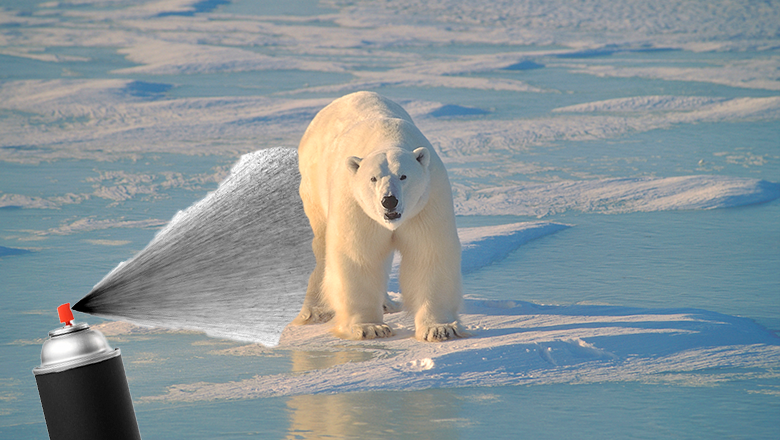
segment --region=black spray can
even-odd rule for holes
[[[74,323],[69,303],[59,307],[60,320],[67,325],[49,332],[49,337],[43,344],[41,355],[41,365],[33,369],[49,434],[50,440],[137,440],[141,439],[123,366],[119,349],[112,349],[102,332],[91,329],[87,323]]]

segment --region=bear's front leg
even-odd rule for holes
[[[397,232],[397,239],[401,256],[399,282],[405,306],[415,315],[415,335],[418,340],[434,342],[469,336],[459,323],[458,313],[462,300],[461,271],[461,250],[454,222],[446,219],[434,221],[427,210],[421,213]]]
[[[383,321],[384,306],[386,294],[387,276],[385,272],[385,260],[390,250],[389,245],[390,239],[389,234],[382,234],[366,236],[353,230],[349,235],[339,235],[337,240],[335,231],[328,235],[325,272],[323,279],[323,292],[334,314],[334,326],[333,331],[337,336],[348,339],[372,339],[392,336],[393,332]]]
[[[351,261],[334,261],[329,258],[323,285],[331,307],[335,311],[333,332],[338,336],[347,339],[372,339],[392,336],[393,332],[383,321],[385,293],[382,289],[381,277],[377,277],[374,272],[358,265]]]

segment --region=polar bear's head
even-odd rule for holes
[[[419,147],[413,151],[397,148],[392,148],[375,152],[363,158],[353,157],[347,158],[347,166],[352,175],[352,186],[353,195],[365,213],[381,225],[391,230],[395,230],[406,220],[413,217],[422,210],[428,200],[430,179],[429,171],[430,153],[426,147]]]

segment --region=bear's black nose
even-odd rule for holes
[[[398,199],[395,196],[391,195],[389,196],[385,196],[382,200],[382,205],[385,209],[389,210],[393,210],[397,207],[398,203]]]

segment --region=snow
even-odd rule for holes
[[[653,111],[666,111],[673,110],[678,111],[699,109],[705,106],[710,106],[724,101],[724,99],[705,97],[665,96],[640,96],[642,97],[621,98],[575,105],[553,109],[552,112],[630,112]]]
[[[327,325],[287,326],[277,350],[349,352],[367,353],[371,359],[362,362],[354,361],[306,372],[263,375],[226,383],[198,382],[171,385],[164,394],[143,397],[141,401],[187,402],[344,392],[485,386],[638,381],[688,381],[696,385],[722,380],[719,375],[701,376],[694,372],[717,368],[749,368],[780,363],[780,344],[766,330],[749,320],[701,310],[683,309],[640,309],[592,305],[546,306],[524,302],[471,300],[467,300],[462,322],[473,336],[442,343],[422,343],[414,339],[412,318],[402,313],[385,316],[397,335],[388,339],[357,342],[337,339],[327,331]],[[268,355],[251,345],[231,349],[229,354],[235,356]]]
[[[534,239],[563,230],[570,226],[557,223],[547,222],[527,222],[486,227],[460,228],[458,232],[462,247],[462,273],[467,274],[504,258],[520,246]]]
[[[331,86],[324,86],[308,88],[297,91],[297,93],[307,92],[326,93],[346,93],[354,91],[373,89],[390,86],[401,87],[443,87],[469,89],[499,91],[524,92],[542,92],[543,90],[529,85],[521,81],[511,79],[459,77],[431,75],[398,71],[394,71],[391,76],[384,72],[358,72],[353,75],[357,77],[353,82]]]
[[[768,4],[747,4],[721,1],[713,2],[702,0],[683,2],[666,0],[649,3],[638,1],[616,2],[584,2],[573,4],[564,0],[535,0],[519,2],[508,0],[486,2],[480,1],[439,0],[435,1],[406,0],[381,4],[370,2],[358,2],[347,10],[348,20],[340,17],[338,22],[346,25],[377,26],[414,23],[424,28],[416,32],[424,38],[426,25],[435,29],[453,29],[454,38],[468,39],[472,42],[490,41],[497,44],[534,45],[560,45],[587,50],[611,44],[653,47],[671,47],[695,50],[721,50],[770,45],[777,34],[780,22],[777,9]]]
[[[559,108],[549,116],[508,120],[470,120],[466,121],[438,120],[432,123],[428,120],[421,120],[420,124],[435,146],[439,146],[445,159],[461,161],[471,158],[488,157],[498,161],[507,155],[522,151],[530,146],[546,146],[558,141],[590,141],[611,139],[634,133],[640,133],[672,127],[677,124],[687,124],[760,120],[773,120],[780,117],[780,96],[760,98],[713,99],[697,107],[689,104],[695,97],[679,97],[663,111],[652,108],[653,99],[645,97],[622,98],[618,101],[606,102],[600,101]]]
[[[125,54],[128,60],[141,64],[140,66],[114,70],[115,74],[155,74],[159,75],[213,73],[226,71],[231,72],[266,70],[290,70],[295,69],[324,71],[333,70],[342,71],[324,63],[307,63],[288,58],[273,57],[246,50],[235,48],[212,46],[201,44],[178,43],[155,40],[148,40],[139,42],[118,52]]]
[[[67,235],[84,232],[113,228],[151,228],[164,226],[165,222],[157,219],[135,220],[112,219],[106,220],[99,220],[92,218],[84,218],[66,223],[58,227],[43,231],[30,231],[34,237],[43,237],[49,235]]]
[[[551,93],[559,92],[530,84],[521,76],[503,77],[496,72],[528,72],[560,67],[594,76],[702,82],[763,91],[778,91],[777,69],[780,58],[772,55],[713,62],[706,58],[683,65],[583,62],[592,58],[670,49],[739,50],[773,47],[779,24],[777,8],[728,2],[655,2],[651,8],[638,0],[607,5],[596,2],[575,5],[564,2],[502,2],[495,6],[482,2],[422,2],[410,0],[380,4],[359,1],[350,6],[334,3],[331,12],[308,16],[265,16],[202,11],[202,2],[187,0],[154,1],[123,8],[117,1],[45,2],[36,15],[0,11],[0,22],[15,25],[15,32],[0,35],[0,54],[54,63],[90,63],[90,58],[41,48],[87,47],[114,50],[133,65],[109,72],[114,79],[84,79],[45,81],[4,81],[0,86],[0,110],[11,110],[0,122],[1,147],[35,147],[33,152],[0,147],[0,159],[19,162],[71,158],[110,160],[142,151],[200,154],[205,150],[227,155],[252,151],[245,139],[277,139],[292,147],[311,116],[329,100],[291,100],[284,97],[317,94],[335,95],[365,88],[447,88],[490,92]],[[487,138],[501,150],[558,140],[607,139],[629,132],[654,130],[675,124],[778,118],[778,97],[746,97],[722,101],[694,96],[658,99],[638,96],[621,98],[620,103],[577,104],[531,119],[458,124],[462,121],[421,121],[436,145],[455,145],[454,139],[472,147]],[[334,84],[302,86],[270,97],[172,98],[161,96],[141,101],[126,89],[133,81],[121,77],[140,75],[156,77],[172,88],[171,76],[288,70],[343,74],[353,79]],[[400,47],[446,46],[453,44],[512,45],[497,53],[430,56],[396,49]],[[610,111],[618,114],[578,117],[560,112]],[[22,112],[34,113],[38,123],[26,125]],[[445,154],[458,158],[468,151],[443,148]],[[439,102],[441,108],[458,103]]]
[[[739,206],[767,202],[780,197],[780,184],[761,180],[742,178],[726,178],[721,176],[696,175],[665,178],[632,178],[566,181],[537,184],[531,183],[509,187],[491,188],[456,197],[455,204],[457,212],[462,215],[525,215],[542,217],[571,210],[577,210],[582,212],[621,213],[673,210],[703,210]]]
[[[634,77],[651,78],[678,81],[698,81],[743,88],[773,90],[780,90],[780,80],[773,78],[780,67],[780,57],[774,57],[735,61],[726,65],[702,67],[627,67],[605,66],[572,66],[575,72],[585,73],[603,77]]]
[[[0,109],[10,111],[11,117],[0,119],[0,130],[4,132],[0,159],[17,162],[78,158],[110,160],[140,152],[162,152],[187,154],[249,152],[251,148],[244,139],[251,138],[280,140],[284,146],[294,147],[314,114],[331,99],[295,99],[277,96],[270,97],[164,98],[164,93],[172,85],[121,79],[60,79],[47,81],[36,80],[8,81],[0,84]],[[556,108],[548,115],[519,119],[462,119],[442,116],[488,114],[487,110],[439,102],[410,100],[404,104],[446,161],[482,156],[488,148],[493,155],[516,151],[531,145],[545,145],[562,140],[604,140],[627,134],[667,128],[675,124],[769,120],[780,117],[780,97],[705,98],[693,96],[635,96]],[[307,87],[284,94],[290,96],[303,92],[336,93],[386,86],[419,87],[444,87],[499,91],[537,92],[542,90],[513,79],[392,72],[357,72],[353,81],[338,85]],[[158,68],[163,69],[171,62],[183,69],[189,69],[163,50]],[[19,114],[36,115],[36,124],[26,124]],[[210,69],[208,62],[197,59],[198,69]],[[145,55],[159,57],[155,48]],[[266,140],[263,147],[278,146]],[[189,52],[184,51],[182,57],[189,58]]]

